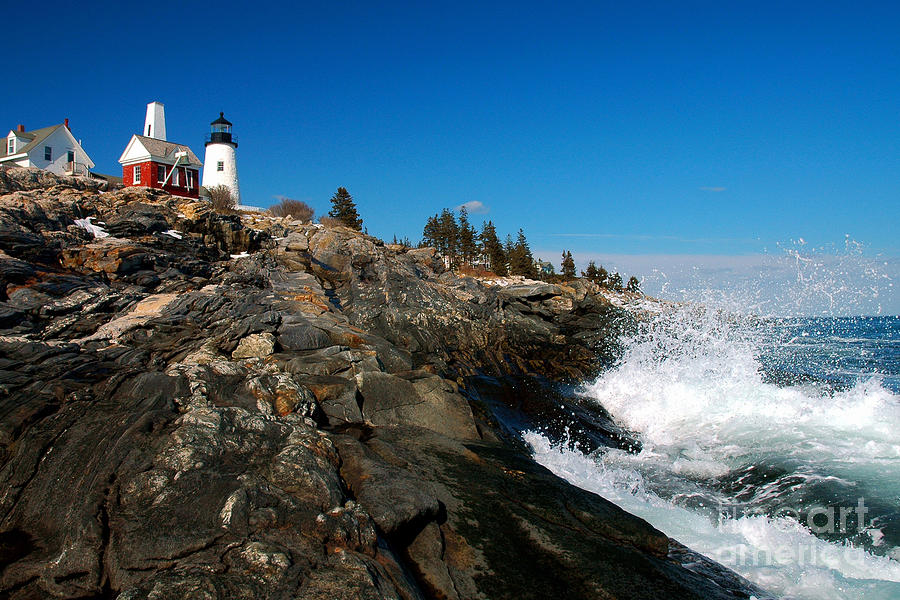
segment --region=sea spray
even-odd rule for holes
[[[537,460],[578,486],[597,492],[647,520],[676,539],[738,571],[756,583],[782,596],[801,598],[900,598],[900,469],[900,397],[885,385],[884,375],[860,373],[843,385],[809,376],[788,356],[779,356],[777,378],[767,371],[765,353],[783,348],[786,337],[796,334],[796,322],[742,317],[730,311],[708,309],[697,305],[678,305],[649,319],[624,344],[625,350],[617,365],[583,388],[583,395],[607,410],[617,423],[636,433],[644,446],[638,455],[609,448],[588,457],[563,444],[556,446],[535,431],[525,434]],[[868,343],[873,322],[863,322],[856,333]],[[811,333],[834,331],[825,319]],[[878,327],[896,327],[896,321],[881,319]]]

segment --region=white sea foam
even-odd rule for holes
[[[847,496],[820,503],[851,507],[859,497],[874,494],[882,504],[895,505],[900,493],[900,398],[872,376],[841,392],[813,384],[780,387],[765,380],[758,356],[765,342],[766,324],[757,322],[750,328],[729,314],[682,305],[648,323],[627,343],[621,362],[582,390],[584,395],[606,408],[617,422],[638,434],[644,447],[638,455],[610,449],[591,458],[562,446],[553,448],[547,438],[532,431],[525,435],[538,461],[576,485],[594,491],[647,520],[671,536],[730,567],[776,594],[796,598],[900,598],[900,564],[895,547],[882,556],[871,554],[873,546],[884,543],[882,532],[870,522],[865,523],[870,549],[816,537],[801,515],[816,502],[814,486],[825,486]],[[742,510],[721,518],[719,506],[740,505]]]
[[[647,490],[643,476],[638,470],[616,464],[601,457],[590,457],[561,445],[554,447],[547,438],[537,432],[527,432],[523,437],[531,445],[536,461],[577,486],[596,493],[649,522],[671,537],[731,568],[765,589],[782,597],[802,599],[895,599],[900,597],[900,563],[889,558],[874,556],[860,548],[830,543],[816,537],[795,520],[786,517],[774,518],[759,516],[720,519],[680,506]]]

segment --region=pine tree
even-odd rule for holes
[[[517,239],[510,255],[510,273],[513,275],[520,275],[531,278],[536,277],[536,269],[534,264],[534,260],[525,236],[524,231],[520,228],[517,235]]]
[[[506,238],[504,242],[504,253],[506,257],[506,263],[509,268],[514,252],[514,245],[510,234],[507,234]]]
[[[345,187],[339,187],[336,193],[331,197],[332,208],[328,215],[329,217],[340,220],[346,226],[357,231],[361,231],[363,221],[359,216],[354,202],[352,198]]]
[[[603,287],[607,287],[609,284],[609,274],[607,270],[601,265],[598,270],[597,275],[596,283]]]
[[[459,239],[458,246],[461,263],[467,265],[472,266],[478,253],[477,233],[468,220],[468,214],[466,209],[463,205],[459,212],[459,222],[458,233]]]
[[[459,241],[459,228],[455,216],[450,210],[445,208],[440,214],[437,219],[438,227],[438,241],[437,248],[443,257],[448,268],[454,268],[457,264]]]
[[[439,230],[438,219],[437,215],[429,217],[423,230],[423,235],[420,247],[430,246],[437,249],[438,245]]]
[[[588,264],[587,270],[582,271],[582,277],[583,277],[592,282],[597,283],[598,281],[598,276],[599,272],[595,261],[591,260]]]
[[[576,275],[576,268],[571,251],[563,251],[562,255],[561,270],[561,274],[567,279],[573,279]]]
[[[623,291],[623,281],[621,275],[617,272],[610,277],[609,282],[609,287],[617,291]]]
[[[482,250],[487,259],[489,269],[499,276],[505,276],[508,274],[507,265],[507,257],[503,247],[499,240],[494,226],[491,221],[483,222],[482,230],[480,236]]]
[[[628,281],[625,289],[630,292],[636,293],[640,293],[640,282],[635,276],[631,276]]]

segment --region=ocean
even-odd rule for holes
[[[586,455],[565,440],[555,443],[540,430],[523,433],[537,461],[577,486],[595,492],[643,518],[673,538],[727,566],[779,597],[803,599],[900,599],[900,317],[762,319],[685,304],[657,313],[624,342],[624,351],[618,363],[578,390],[588,403],[604,408],[619,425],[633,432],[643,443],[639,454],[607,447]]]

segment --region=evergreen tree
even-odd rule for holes
[[[567,279],[573,279],[576,275],[576,268],[571,251],[563,251],[562,255],[561,270],[561,274]]]
[[[428,218],[428,219],[424,228],[422,240],[420,247],[430,246],[437,249],[438,245],[439,229],[437,214]]]
[[[635,276],[631,276],[628,281],[625,289],[630,292],[636,293],[640,293],[640,282]]]
[[[510,264],[510,273],[513,275],[520,275],[532,278],[536,277],[536,268],[534,264],[534,260],[525,236],[524,231],[520,228],[517,235],[517,239],[512,249],[509,260]]]
[[[480,236],[482,250],[487,260],[489,269],[499,276],[505,276],[508,274],[506,253],[498,238],[495,228],[491,221],[483,222],[482,230]]]
[[[623,281],[621,275],[616,271],[609,279],[609,287],[617,291],[623,291]]]
[[[459,210],[458,243],[459,253],[461,264],[472,266],[474,262],[479,250],[477,241],[478,237],[477,233],[468,220],[468,214],[466,209],[463,205]]]
[[[588,262],[588,266],[586,270],[582,271],[582,276],[591,282],[598,283],[598,279],[599,271],[595,262],[592,260]]]
[[[457,263],[459,240],[459,228],[455,216],[450,210],[445,208],[437,218],[438,228],[438,241],[437,248],[444,258],[448,268],[454,268]]]
[[[601,265],[598,270],[597,275],[596,283],[603,287],[607,287],[609,284],[609,274],[607,270]]]
[[[345,187],[339,187],[336,193],[331,197],[332,208],[328,216],[339,220],[348,227],[357,231],[361,231],[363,221],[359,216],[354,202],[352,198]]]

